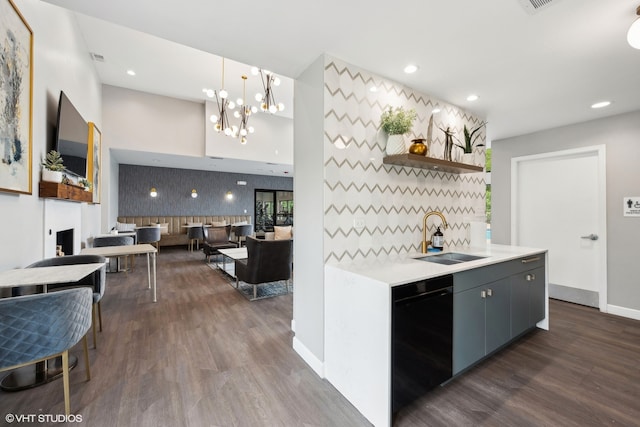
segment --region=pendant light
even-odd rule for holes
[[[217,132],[223,131],[226,135],[233,135],[233,127],[230,126],[227,114],[227,110],[236,108],[234,102],[229,101],[227,92],[224,88],[224,58],[222,58],[222,62],[221,87],[220,91],[205,89],[206,94],[211,98],[215,97],[218,111],[217,115],[214,114],[210,116],[210,121],[216,124],[214,127]]]
[[[256,67],[252,67],[252,74],[256,75],[260,75],[264,90],[264,94],[260,93],[256,94],[255,99],[261,103],[260,107],[262,111],[273,113],[284,110],[284,103],[276,103],[273,93],[273,86],[279,86],[280,82],[280,79],[274,75],[271,71],[259,69]]]
[[[257,108],[254,106],[250,106],[245,103],[246,89],[246,84],[247,76],[242,74],[243,84],[243,95],[242,99],[238,99],[237,102],[240,106],[239,110],[235,111],[234,114],[235,117],[240,119],[240,125],[237,133],[233,135],[234,137],[239,136],[241,144],[246,144],[247,138],[248,133],[253,133],[255,129],[251,126],[248,126],[248,122],[249,116],[253,113],[257,112]]]

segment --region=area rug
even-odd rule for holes
[[[287,281],[283,280],[282,281],[278,281],[259,284],[257,287],[257,294],[256,298],[253,298],[253,285],[240,281],[237,290],[246,298],[251,301],[274,297],[287,294]],[[210,268],[222,275],[228,280],[230,285],[235,288],[236,284],[235,278],[232,277],[219,269],[213,262],[209,264],[207,264]],[[289,282],[289,292],[293,292],[293,282]]]

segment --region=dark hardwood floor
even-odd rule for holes
[[[98,335],[98,350],[90,350],[92,381],[85,382],[83,368],[71,372],[71,411],[82,416],[84,426],[368,426],[368,422],[327,382],[319,378],[291,348],[292,295],[250,302],[230,287],[228,279],[205,265],[202,253],[188,253],[184,248],[162,249],[158,259],[158,303],[152,304],[146,284],[146,267],[142,258],[137,258],[135,272],[109,274],[103,305],[104,331]],[[396,426],[533,426],[640,425],[640,322],[602,314],[591,308],[551,301],[551,331],[535,331],[472,370],[440,387],[399,412]],[[55,381],[44,386],[16,393],[0,392],[0,426],[5,424],[5,414],[63,414],[62,381]],[[80,345],[73,352],[81,357]]]

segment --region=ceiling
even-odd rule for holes
[[[242,81],[236,68],[248,70],[248,64],[271,70],[280,75],[294,79],[322,54],[326,53],[477,114],[488,121],[487,136],[490,141],[640,109],[640,50],[633,49],[626,43],[626,32],[635,18],[636,2],[625,0],[536,0],[548,4],[531,14],[522,5],[530,0],[483,0],[433,1],[397,0],[392,3],[375,0],[366,3],[331,0],[308,2],[289,0],[226,2],[203,0],[161,1],[99,0],[46,0],[51,3],[79,12],[78,20],[90,51],[104,55],[106,63],[96,64],[102,83],[191,100],[204,100],[203,87],[220,88],[221,55],[227,58],[225,88],[231,93],[230,80]],[[275,94],[286,106],[285,115],[293,112],[293,84],[286,79]],[[591,109],[590,104],[608,99],[613,104],[603,109]],[[414,74],[404,74],[403,69],[410,62],[420,67]],[[129,67],[137,70],[134,79],[124,74]],[[465,99],[472,92],[480,97],[471,103]],[[254,91],[247,89],[247,99],[253,99]]]

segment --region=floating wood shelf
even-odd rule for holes
[[[450,161],[407,153],[403,154],[391,155],[383,158],[383,164],[406,166],[434,170],[459,174],[468,173],[482,172],[483,168],[478,166]]]
[[[63,200],[78,202],[92,202],[93,196],[91,191],[86,191],[82,188],[70,185],[44,181],[40,181],[39,186],[39,196],[43,198],[53,198]]]

